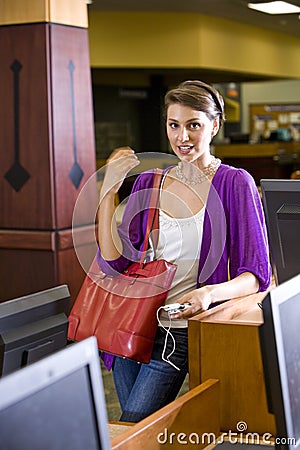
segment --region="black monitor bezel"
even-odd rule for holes
[[[279,238],[277,237],[278,233],[275,232],[275,215],[276,211],[271,211],[267,193],[276,192],[280,193],[284,192],[289,193],[299,193],[299,206],[300,204],[300,180],[282,179],[261,179],[260,182],[262,196],[262,200],[268,233],[268,237],[270,249],[272,267],[276,285],[286,281],[298,274],[293,272],[289,277],[283,268],[282,268],[280,263],[276,259],[276,255],[280,246]],[[300,264],[299,266],[299,274],[300,272]]]
[[[279,309],[281,304],[292,299],[296,296],[300,296],[300,275],[297,276],[279,285],[270,291],[263,301],[262,305],[264,321],[259,330],[260,343],[262,356],[265,379],[269,411],[275,415],[277,436],[279,439],[291,438],[291,440],[284,441],[284,445],[279,443],[275,446],[280,449],[298,449],[300,446],[300,437],[294,446],[292,439],[294,438],[293,423],[292,419],[287,370],[283,340],[283,331]],[[298,343],[296,335],[294,341]]]
[[[97,346],[96,338],[90,337],[83,341],[72,344],[67,347],[32,364],[2,378],[0,382],[0,412],[11,406],[16,404],[29,396],[33,395],[46,388],[50,385],[66,377],[73,372],[86,367],[88,368],[93,403],[92,407],[95,413],[96,423],[97,427],[98,440],[101,444],[101,450],[108,450],[111,448],[108,428],[108,422],[104,391],[99,359],[99,352]],[[47,404],[44,409],[47,411]]]
[[[68,287],[66,284],[37,292],[20,297],[8,300],[0,303],[0,333],[10,329],[13,321],[13,325],[21,326],[26,324],[49,316],[49,314],[53,314],[53,306],[56,314],[63,313],[69,313],[70,303],[70,295]]]
[[[0,376],[6,375],[35,360],[61,348],[67,344],[68,317],[70,306],[70,293],[67,285],[60,285],[52,288],[13,299],[0,303]],[[24,351],[31,352],[31,356],[26,361],[21,354],[24,342],[28,347],[27,351],[24,346]]]

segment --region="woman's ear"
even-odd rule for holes
[[[214,120],[212,131],[211,134],[213,138],[218,132],[219,130],[219,124],[218,120]]]

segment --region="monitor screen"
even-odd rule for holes
[[[264,179],[259,183],[261,184],[263,204],[266,218],[270,248],[273,271],[275,279],[277,285],[291,278],[300,273],[300,256],[299,252],[300,246],[300,180]]]
[[[0,303],[0,377],[31,363],[65,346],[67,342],[68,317],[70,305],[70,295],[67,285],[62,285],[33,294]]]
[[[39,450],[84,450],[108,450],[110,446],[106,407],[99,360],[99,356],[95,338],[91,337],[81,342],[73,344],[39,361],[2,378],[0,382],[0,450],[18,450],[22,449]]]
[[[298,337],[300,318],[300,275],[297,276],[270,291],[262,303],[264,323],[259,327],[259,333],[269,411],[275,415],[276,429],[276,448],[283,450],[300,448],[300,341]]]

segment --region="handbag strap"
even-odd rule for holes
[[[163,171],[157,168],[154,171],[154,177],[148,213],[147,223],[145,236],[142,250],[142,254],[141,258],[140,263],[143,264],[146,256],[146,251],[148,247],[148,242],[150,235],[151,231],[154,229],[158,231],[159,229],[159,211],[158,206],[160,194],[160,188],[162,180]],[[158,241],[158,232],[156,232],[153,241],[154,250],[156,249]]]

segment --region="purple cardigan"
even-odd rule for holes
[[[259,291],[264,291],[269,287],[271,279],[271,270],[265,221],[261,202],[257,188],[251,175],[244,170],[221,164],[213,179],[206,205],[203,229],[203,237],[201,245],[198,274],[198,287],[201,283],[212,284],[224,282],[236,277],[244,272],[252,272],[259,281]],[[119,234],[123,244],[123,253],[118,259],[111,261],[104,260],[98,250],[97,259],[102,270],[106,273],[113,274],[117,272],[121,272],[133,262],[139,260],[146,228],[148,209],[153,181],[153,171],[147,171],[138,176],[134,184],[126,206],[121,224],[118,228]],[[110,367],[110,357],[103,355],[104,362]]]
[[[198,283],[213,284],[224,282],[237,276],[246,271],[253,273],[259,279],[259,291],[264,291],[268,288],[271,278],[271,273],[267,235],[262,206],[258,191],[254,181],[250,174],[244,170],[221,164],[214,177],[207,201],[204,222],[203,237],[200,254],[198,274]],[[123,244],[123,254],[118,259],[111,261],[104,261],[99,251],[97,257],[100,266],[103,271],[110,274],[121,272],[134,261],[139,260],[145,231],[153,177],[153,172],[149,171],[141,174],[135,181],[124,212],[122,223],[118,228],[119,234]]]

